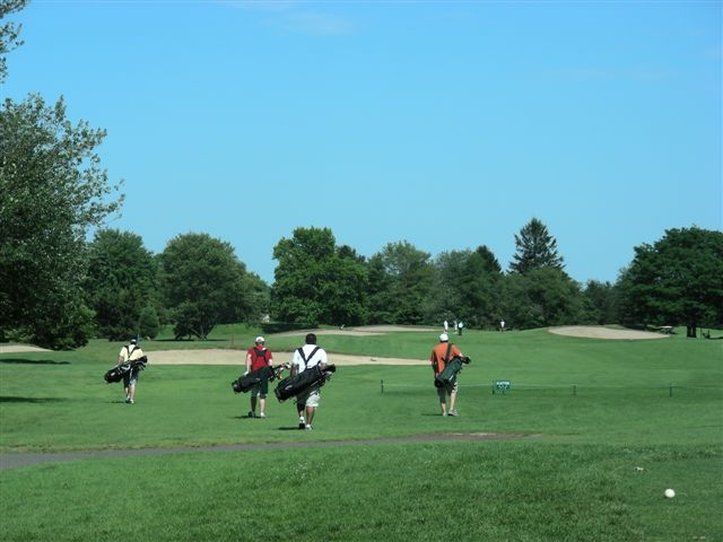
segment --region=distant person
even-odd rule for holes
[[[442,373],[448,361],[457,356],[462,357],[463,355],[456,345],[449,342],[449,337],[447,333],[442,333],[439,337],[439,343],[432,350],[429,360],[434,372],[435,377]],[[455,408],[458,390],[458,381],[455,377],[453,384],[436,388],[441,409],[442,416],[458,416],[458,413]],[[446,401],[449,396],[449,403]]]
[[[457,333],[460,337],[463,333],[464,323],[461,321],[459,321],[457,325]]]
[[[265,339],[261,336],[257,336],[254,342],[254,346],[248,349],[245,362],[246,366],[246,374],[263,368],[272,364],[273,359],[271,351],[265,347]],[[250,391],[250,405],[251,409],[248,414],[248,418],[256,418],[257,398],[258,400],[259,411],[258,418],[266,418],[265,408],[268,391],[268,379],[264,381],[254,386]]]
[[[134,404],[135,400],[136,388],[139,377],[140,367],[137,366],[123,374],[123,380],[125,396],[125,402],[129,404]],[[137,343],[137,339],[131,339],[128,344],[123,346],[118,354],[117,366],[125,364],[143,357],[144,353]]]
[[[305,344],[301,347],[295,350],[292,361],[291,376],[294,376],[317,365],[322,364],[326,365],[328,362],[326,351],[317,345],[317,336],[313,333],[308,333],[305,338]],[[303,393],[297,396],[296,401],[299,418],[299,428],[304,428],[311,431],[316,408],[318,408],[320,400],[320,390],[318,386],[314,386]]]
[[[504,332],[505,328],[505,321],[503,320],[501,320],[499,326],[500,324],[500,331],[503,332]]]

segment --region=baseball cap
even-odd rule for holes
[[[447,342],[449,339],[449,337],[447,333],[446,332],[441,334],[440,333],[439,340],[442,342]]]
[[[255,343],[264,343],[265,341],[264,337],[260,336],[257,336],[255,339]]]

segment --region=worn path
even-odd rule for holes
[[[539,435],[528,435],[517,433],[487,433],[483,432],[463,433],[457,432],[440,434],[424,434],[401,437],[393,437],[374,439],[289,442],[254,444],[238,444],[190,447],[128,449],[106,450],[87,450],[52,453],[8,453],[0,454],[0,470],[5,470],[41,464],[74,461],[88,459],[115,458],[167,455],[183,453],[253,451],[306,448],[325,448],[353,446],[370,446],[390,444],[394,445],[399,444],[457,441],[511,440],[515,439],[534,438]]]

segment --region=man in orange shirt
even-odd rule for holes
[[[450,343],[448,334],[445,332],[439,336],[440,343],[435,346],[432,351],[429,360],[434,372],[435,377],[441,373],[449,361],[456,356],[462,357],[463,355],[456,345]],[[442,416],[458,416],[455,406],[458,389],[458,380],[455,378],[453,383],[448,385],[436,388],[442,412]],[[447,397],[449,394],[449,410],[447,407]]]

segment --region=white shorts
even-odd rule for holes
[[[320,392],[318,388],[312,388],[312,389],[298,396],[297,397],[297,403],[305,404],[307,406],[315,408],[319,406],[320,396]]]

